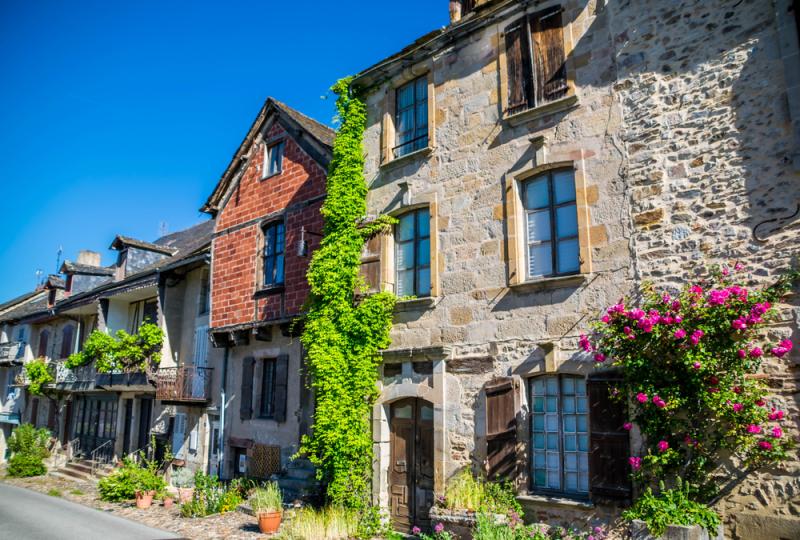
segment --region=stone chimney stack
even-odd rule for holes
[[[89,250],[81,250],[78,254],[76,263],[94,267],[101,267],[101,254],[97,252]]]
[[[449,5],[450,23],[453,24],[459,21],[462,17],[462,0],[450,0]]]
[[[458,22],[477,6],[485,3],[489,0],[450,0],[449,4],[450,16],[450,23],[454,24]]]

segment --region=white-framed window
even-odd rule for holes
[[[574,171],[569,169],[559,169],[545,172],[525,181],[522,187],[522,202],[525,210],[527,275],[528,279],[575,274],[580,271],[580,255]]]
[[[264,146],[264,160],[262,168],[262,177],[264,178],[282,173],[282,168],[285,144],[284,141],[280,141]]]
[[[531,412],[531,484],[533,491],[551,492],[580,497],[589,495],[589,433],[588,400],[585,378],[571,375],[536,376],[530,380]]]
[[[428,76],[422,76],[399,87],[396,91],[396,99],[395,122],[396,138],[393,157],[400,157],[406,154],[429,147],[428,108]]]

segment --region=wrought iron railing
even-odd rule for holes
[[[24,353],[26,342],[7,342],[5,343],[0,343],[0,361],[7,361],[22,360],[24,356]]]
[[[74,461],[81,456],[81,449],[80,438],[75,438],[69,441],[68,441],[66,446],[67,460],[70,462]]]
[[[156,398],[165,401],[196,402],[202,402],[209,401],[211,397],[211,382],[214,368],[183,366],[172,368],[159,368],[156,377]]]
[[[97,468],[101,465],[110,463],[113,458],[113,446],[114,440],[112,439],[106,441],[91,452],[91,475],[95,476]]]
[[[93,364],[89,364],[73,368],[66,367],[66,361],[62,360],[55,363],[55,384],[62,384],[89,383],[94,382],[97,374]]]

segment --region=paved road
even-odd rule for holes
[[[52,496],[0,483],[0,540],[95,540],[154,540],[179,538],[177,535],[156,529]]]

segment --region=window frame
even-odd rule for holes
[[[588,377],[579,374],[567,373],[544,373],[527,379],[527,391],[530,398],[528,427],[529,431],[527,445],[529,449],[528,470],[528,488],[530,493],[559,497],[588,502],[591,498],[592,481],[590,468],[591,440],[591,407],[589,401],[588,386]],[[559,465],[561,489],[556,489],[536,486],[535,482],[534,451],[533,441],[535,432],[534,427],[534,401],[535,395],[533,389],[534,382],[538,379],[545,379],[553,376],[558,382],[558,397],[557,402],[559,455],[560,461]],[[587,457],[587,487],[586,491],[566,491],[566,478],[564,440],[565,435],[563,423],[563,399],[562,382],[567,378],[584,381],[585,396],[580,396],[586,398],[586,433],[587,444],[585,453]],[[577,450],[575,452],[579,454],[582,452]]]
[[[414,296],[418,298],[428,298],[432,296],[433,292],[433,277],[432,270],[433,264],[431,233],[431,210],[429,206],[422,206],[424,207],[414,208],[397,216],[399,221],[405,216],[413,215],[413,234],[410,240],[399,240],[399,222],[394,228],[394,267],[395,293],[400,294],[400,269],[398,263],[398,253],[401,246],[409,243],[413,243],[413,265],[402,270],[413,272],[413,284],[411,294],[407,294],[404,290],[403,295]],[[419,242],[428,239],[429,250],[428,261],[427,265],[418,265],[418,254]],[[423,295],[419,294],[418,272],[427,267],[429,277],[427,294]],[[426,212],[428,217],[428,236],[419,236],[418,232],[419,216],[420,212]]]
[[[264,143],[262,170],[262,179],[265,179],[274,176],[280,175],[283,171],[283,160],[285,156],[285,140],[281,139]],[[279,159],[276,165],[276,170],[272,170],[273,159],[273,153],[276,149],[280,149],[280,154]]]
[[[576,275],[580,274],[583,261],[581,256],[580,235],[580,226],[578,212],[578,200],[574,169],[568,168],[552,168],[529,177],[520,182],[520,191],[524,222],[525,274],[525,281],[531,281],[550,278]],[[544,211],[546,208],[549,218],[550,230],[551,270],[550,274],[534,275],[530,274],[530,248],[532,244],[529,234],[529,218],[531,214]],[[577,244],[577,269],[565,272],[559,272],[558,246],[561,242],[575,240]],[[561,172],[567,172],[571,173],[574,196],[571,200],[557,204],[555,198],[554,175]],[[547,180],[548,203],[547,207],[535,208],[529,208],[527,186],[544,178]],[[575,234],[563,237],[557,235],[557,210],[571,206],[575,209]],[[540,245],[546,241],[538,241]]]
[[[203,316],[209,314],[210,310],[210,272],[208,268],[204,268],[201,274],[200,293],[198,303],[198,316]]]
[[[262,359],[260,383],[260,395],[258,413],[258,418],[263,419],[273,419],[275,416],[275,398],[276,376],[277,358],[270,357]],[[269,373],[269,387],[267,387],[267,377]]]
[[[269,289],[279,288],[284,286],[286,277],[285,273],[286,261],[286,231],[285,220],[281,219],[266,222],[261,225],[262,242],[261,243],[260,255],[261,273],[260,286],[262,290]],[[267,253],[269,233],[273,228],[275,231],[275,238],[277,239],[279,230],[281,231],[282,239],[279,252],[276,245],[272,253]],[[272,277],[270,281],[267,281],[267,259],[271,259],[274,261],[272,265]],[[281,264],[281,278],[278,282],[278,267],[277,262],[280,258]]]
[[[394,101],[395,105],[393,113],[394,127],[395,125],[393,146],[390,150],[390,160],[398,159],[429,147],[430,143],[430,112],[429,107],[430,93],[428,75],[426,74],[405,82],[394,89]],[[403,132],[399,130],[401,114],[409,110],[413,111],[413,127]],[[399,97],[401,92],[410,86],[412,89],[412,101],[410,105],[401,109]],[[426,121],[423,135],[418,135],[423,128],[417,124],[417,115],[420,108],[424,108]],[[418,88],[420,83],[424,83],[425,92],[424,103],[418,96]],[[400,143],[401,135],[410,132],[415,136],[405,142]],[[399,149],[410,146],[408,150],[400,153]],[[425,141],[421,146],[419,141]]]

